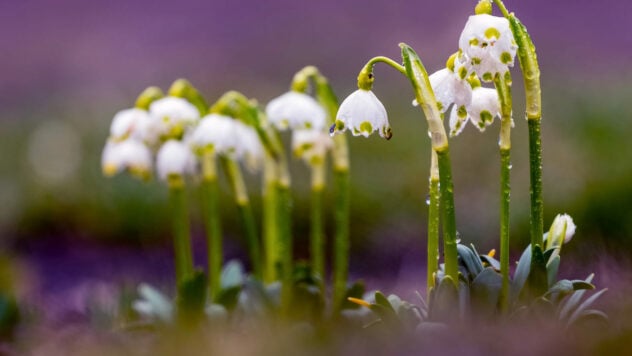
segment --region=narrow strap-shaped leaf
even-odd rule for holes
[[[568,321],[568,325],[572,324],[580,317],[582,312],[584,311],[594,303],[601,295],[607,291],[607,288],[606,288],[599,291],[588,298],[576,308],[572,315],[569,317]]]
[[[567,299],[565,303],[561,304],[559,308],[558,307],[559,313],[559,318],[562,320],[566,318],[575,308],[578,304],[583,296],[586,290],[579,290],[575,292]],[[585,280],[586,283],[590,283],[595,275],[591,273]]]

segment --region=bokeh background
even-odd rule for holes
[[[150,84],[166,89],[175,78],[186,77],[212,102],[227,90],[236,89],[264,104],[288,89],[292,74],[307,64],[317,65],[328,78],[341,99],[355,89],[357,72],[369,58],[381,54],[399,60],[398,42],[406,42],[418,51],[429,72],[440,69],[458,44],[458,36],[476,1],[395,0],[378,2],[338,0],[305,1],[285,0],[251,1],[142,1],[25,0],[0,2],[0,233],[2,249],[18,266],[20,286],[30,298],[64,305],[88,283],[138,283],[141,279],[164,286],[172,282],[168,211],[164,186],[158,183],[143,184],[125,176],[107,179],[100,174],[100,156],[111,119],[118,110],[132,106],[137,95]],[[595,281],[602,285],[616,279],[614,270],[627,270],[632,249],[632,85],[632,35],[628,23],[632,8],[628,1],[543,0],[506,2],[528,27],[537,47],[542,70],[545,226],[560,212],[572,214],[578,227],[574,240],[563,248],[567,271],[580,278],[586,270],[602,271]],[[412,93],[408,81],[386,66],[377,66],[375,91],[387,108],[394,134],[393,140],[350,138],[352,184],[352,274],[388,291],[403,284],[424,286],[427,174],[430,154],[424,119],[418,108],[411,107]],[[498,247],[498,125],[493,125],[483,135],[469,126],[462,135],[451,141],[458,228],[463,243],[476,243],[480,252]],[[516,258],[528,240],[528,186],[527,141],[521,78],[514,70],[515,122],[512,157],[512,258]],[[293,162],[296,257],[307,258],[308,174],[301,162]],[[243,242],[231,198],[224,192],[223,207],[227,258],[243,256]],[[196,209],[196,197],[192,191],[193,229],[198,249],[198,264],[203,264],[203,236]],[[259,213],[259,176],[250,176],[248,182]]]

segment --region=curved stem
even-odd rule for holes
[[[437,153],[440,183],[440,195],[442,212],[445,265],[445,271],[458,287],[457,240],[453,188],[448,140],[439,109],[426,71],[420,59],[413,49],[405,44],[401,43],[402,55],[407,75],[410,80],[414,90],[416,98],[425,115],[428,125],[433,150]]]
[[[431,164],[429,182],[428,221],[427,263],[427,295],[430,299],[430,292],[435,286],[435,274],[438,269],[439,249],[440,198],[439,185],[440,178],[439,175],[438,158],[435,151],[431,151]]]
[[[406,75],[406,70],[404,66],[387,57],[383,56],[376,56],[369,60],[365,66],[365,68],[372,68],[375,64],[380,62],[388,65],[399,71],[402,74]]]

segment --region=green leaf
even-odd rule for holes
[[[583,311],[584,311],[594,303],[601,295],[607,291],[607,288],[605,288],[592,295],[592,296],[588,298],[576,308],[569,318],[567,324],[570,325],[574,323],[581,315]]]
[[[604,322],[607,324],[610,318],[602,311],[594,309],[588,309],[582,311],[574,321],[573,324],[574,325],[591,320],[599,321]],[[570,326],[570,324],[567,325]]]
[[[472,283],[471,290],[471,299],[473,307],[476,309],[479,315],[488,316],[492,316],[496,310],[498,303],[502,281],[502,276],[489,266],[483,270],[475,279]]]
[[[571,281],[564,279],[565,280],[561,280],[556,283],[547,291],[546,295],[551,295],[549,294],[557,293],[568,294],[573,292],[574,291],[573,284]]]
[[[558,307],[559,312],[559,316],[560,320],[565,320],[576,307],[585,293],[585,290],[578,290],[573,293],[566,301],[565,303],[561,304],[559,308]],[[586,283],[590,283],[594,277],[594,274],[590,274],[585,280]]]
[[[572,281],[573,289],[576,290],[590,290],[595,289],[595,286],[592,284],[588,282],[581,280],[574,280]]]
[[[559,269],[560,261],[560,256],[558,255],[550,259],[547,265],[547,273],[548,287],[552,286],[555,282],[557,278],[557,274]]]
[[[235,260],[231,260],[225,264],[221,274],[221,289],[229,289],[235,287],[239,287],[243,284],[246,277],[244,271],[243,265],[239,261]]]
[[[540,245],[535,245],[532,252],[533,253],[532,257],[530,273],[529,274],[528,281],[529,293],[533,296],[539,296],[544,294],[548,288],[548,280],[546,265],[546,260],[542,251]]]
[[[529,275],[531,262],[531,247],[527,246],[520,258],[514,274],[513,280],[511,284],[511,289],[510,293],[512,302],[516,300],[521,293],[524,286]]]
[[[193,274],[184,280],[180,285],[177,300],[177,306],[178,318],[186,323],[194,323],[200,320],[204,314],[204,310],[206,301],[206,294],[207,290],[206,277],[204,272],[200,270],[195,270]]]
[[[438,285],[431,294],[429,308],[429,321],[449,321],[456,320],[459,314],[459,308],[454,307],[459,304],[459,293],[454,282],[451,277],[447,276],[441,279]]]
[[[242,285],[233,286],[228,288],[224,288],[220,290],[215,298],[215,303],[221,305],[228,310],[233,310],[237,304],[239,295],[242,289]]]
[[[482,271],[484,267],[480,259],[479,255],[466,246],[461,244],[457,244],[457,251],[459,259],[465,267],[469,274],[469,278],[473,279]]]

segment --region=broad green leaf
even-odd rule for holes
[[[531,247],[527,246],[520,258],[518,264],[514,273],[514,277],[511,285],[511,289],[510,293],[511,297],[511,301],[516,301],[521,292],[529,275],[530,270],[531,258]]]
[[[490,316],[493,315],[496,310],[498,304],[498,300],[502,283],[502,276],[489,266],[483,270],[475,279],[472,283],[471,290],[471,301],[473,306],[477,312],[477,314]]]
[[[457,251],[459,259],[463,264],[466,268],[469,273],[470,278],[475,278],[484,268],[482,264],[479,256],[473,251],[469,248],[461,244],[457,244]]]
[[[558,255],[550,259],[547,265],[547,274],[548,286],[551,287],[555,282],[556,281],[560,263],[560,256]]]

